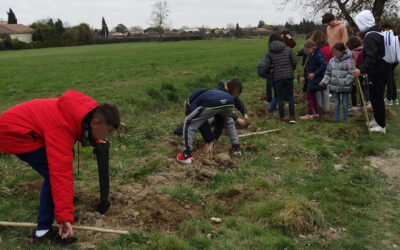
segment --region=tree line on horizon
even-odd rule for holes
[[[103,16],[102,21],[101,30],[92,29],[88,24],[84,23],[71,27],[65,27],[62,21],[58,18],[54,23],[53,19],[46,19],[32,23],[30,27],[35,30],[32,37],[33,42],[28,44],[12,39],[7,35],[0,35],[0,49],[12,49],[35,48],[82,45],[94,43],[100,39],[104,42],[117,42],[108,40],[110,32]],[[336,0],[319,0],[315,1],[307,0],[279,0],[284,4],[294,1],[305,8],[313,8],[315,16],[327,12],[336,14],[338,18],[343,19],[347,22],[351,33],[355,33],[358,29],[355,24],[351,16],[363,9],[367,8],[371,9],[379,22],[380,18],[395,24],[400,24],[400,20],[397,15],[398,5],[399,0],[354,0],[350,1]],[[216,37],[222,38],[227,37],[245,38],[257,36],[259,37],[268,35],[272,32],[279,32],[285,29],[289,30],[293,34],[301,35],[310,34],[316,29],[325,30],[325,26],[319,23],[303,18],[299,23],[287,22],[283,25],[268,25],[261,19],[256,27],[261,28],[266,28],[269,32],[263,32],[252,27],[241,28],[238,22],[236,25],[228,24],[227,27],[222,29],[218,28],[213,29],[209,35],[206,28],[200,28],[197,34],[200,39],[204,39]],[[166,33],[178,35],[178,30],[169,28],[170,24],[169,17],[170,10],[167,0],[157,0],[152,6],[152,10],[149,22],[151,27],[143,30],[140,26],[135,26],[129,29],[123,24],[119,24],[111,30],[123,34],[127,37],[123,39],[120,37],[118,42],[141,41],[136,38],[144,38],[147,36],[142,33],[151,34],[157,33],[161,42]],[[17,24],[17,19],[15,14],[11,8],[8,10],[8,24]],[[400,27],[395,26],[395,32],[399,31]],[[357,3],[355,8],[352,3]]]

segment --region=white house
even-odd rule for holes
[[[23,42],[28,43],[32,42],[32,35],[34,31],[35,30],[31,28],[22,24],[8,24],[0,23],[0,34],[6,34],[10,35],[11,39],[18,39],[18,40]]]

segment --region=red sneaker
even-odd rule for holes
[[[286,119],[287,118],[284,117],[280,118],[280,121],[283,123],[287,122],[286,121]]]
[[[291,116],[290,119],[289,123],[292,124],[293,124],[297,123],[294,116]]]
[[[187,164],[193,163],[191,162],[195,160],[193,158],[192,155],[190,155],[185,158],[183,153],[179,153],[176,158],[178,162],[184,163]]]
[[[236,156],[241,156],[242,154],[241,155],[241,150],[239,149],[237,149],[233,151],[233,155]]]

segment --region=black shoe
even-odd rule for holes
[[[63,246],[67,246],[74,243],[79,239],[75,237],[64,238],[64,239],[59,236],[58,232],[51,230],[49,230],[46,234],[38,238],[34,232],[33,236],[29,239],[29,245],[32,247],[36,247],[41,245],[45,243],[52,243],[57,244]]]
[[[58,233],[50,229],[47,233],[40,237],[37,237],[35,233],[34,232],[32,236],[29,240],[29,245],[32,246],[39,246],[44,243],[51,242],[54,240],[57,234]]]
[[[67,246],[72,244],[78,241],[78,238],[76,237],[72,237],[64,238],[60,237],[58,233],[57,233],[56,237],[54,239],[53,243],[56,244],[63,246]]]

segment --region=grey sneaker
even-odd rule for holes
[[[392,100],[388,100],[386,97],[384,100],[385,101],[385,105],[389,105],[389,106],[393,105],[393,101]]]
[[[378,125],[375,119],[371,120],[370,119],[369,124],[370,128],[378,126]]]

